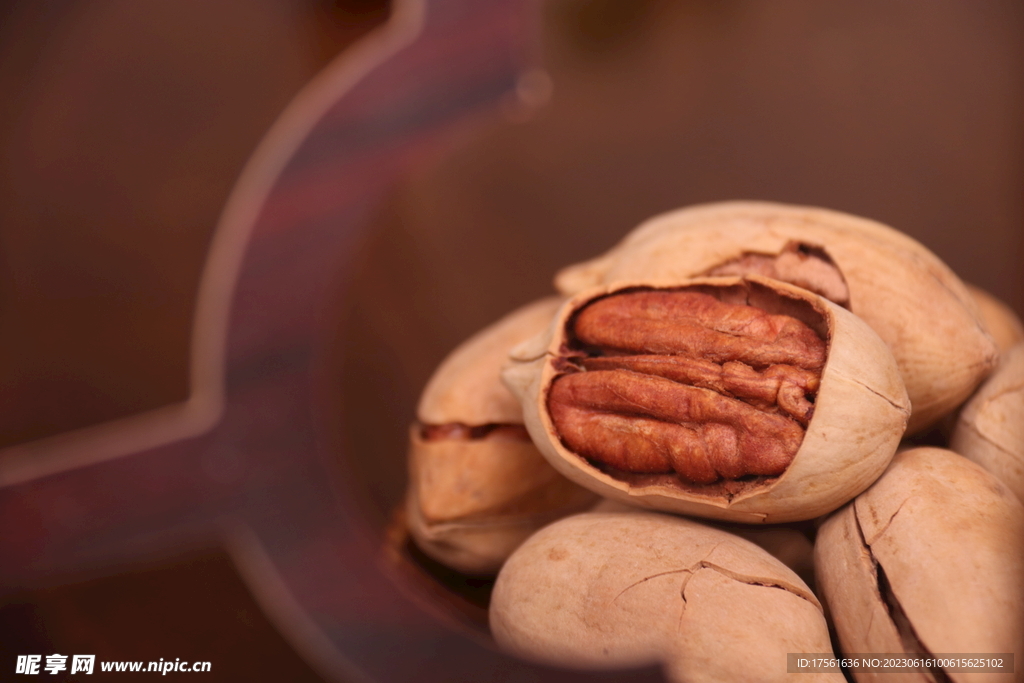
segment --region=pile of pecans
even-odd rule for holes
[[[660,663],[670,681],[782,680],[791,653],[904,654],[917,663],[899,673],[851,671],[856,680],[1005,681],[1024,679],[1011,669],[982,674],[943,666],[937,654],[1016,655],[1016,671],[1024,670],[1024,327],[1008,307],[962,282],[937,257],[911,238],[876,222],[821,209],[752,202],[731,202],[686,208],[650,219],[603,256],[562,270],[555,279],[560,294],[517,310],[455,349],[429,380],[411,430],[406,514],[412,537],[425,554],[466,575],[498,574],[490,605],[490,629],[500,648],[534,661],[580,668],[617,668]],[[823,669],[800,680],[844,680],[844,672]]]

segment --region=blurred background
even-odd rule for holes
[[[543,105],[531,112],[498,110],[451,140],[445,150],[410,171],[368,223],[357,267],[325,324],[340,331],[338,378],[338,409],[346,413],[345,460],[363,484],[367,525],[382,531],[404,488],[404,440],[419,391],[438,361],[460,340],[519,305],[547,293],[558,267],[599,254],[649,215],[692,203],[740,198],[820,205],[880,220],[913,235],[961,275],[1024,312],[1024,5],[1013,0],[830,3],[802,0],[696,2],[689,0],[550,0],[536,4],[538,59],[548,77],[534,77],[528,97]],[[0,10],[0,448],[184,400],[190,322],[204,256],[221,209],[250,152],[293,95],[345,47],[386,20],[390,8],[384,0],[187,0],[176,2],[47,3],[8,0]],[[153,651],[212,661],[235,680],[321,680],[293,651],[258,608],[224,551],[189,547],[169,557],[90,576],[72,576],[0,604],[0,662],[24,652],[96,651],[108,659],[135,659]]]

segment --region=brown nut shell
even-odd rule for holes
[[[601,257],[563,269],[555,279],[559,290],[569,295],[594,286],[642,279],[672,281],[713,274],[758,272],[811,289],[845,306],[867,322],[891,348],[914,406],[907,433],[916,433],[930,426],[965,400],[996,363],[997,346],[979,322],[977,305],[963,284],[943,262],[918,242],[880,223],[833,211],[763,202],[726,202],[691,207],[657,216],[640,225],[619,244]]]
[[[1014,311],[1007,304],[985,290],[969,283],[965,283],[968,290],[977,304],[982,322],[995,341],[1000,353],[1007,351],[1012,347],[1024,340],[1024,324]]]
[[[407,496],[406,510],[410,532],[419,547],[430,556],[448,566],[468,574],[493,574],[517,546],[539,528],[557,518],[584,509],[591,504],[595,496],[561,476],[545,461],[532,442],[507,440],[425,441],[415,426],[410,433],[410,484]]]
[[[452,568],[470,574],[495,573],[509,553],[538,528],[559,517],[587,508],[597,497],[558,474],[539,453],[522,426],[522,406],[501,383],[498,375],[509,348],[543,329],[562,301],[554,296],[520,308],[457,347],[439,367],[426,386],[417,411],[419,422],[410,428],[409,465],[409,486],[406,498],[406,516],[413,541],[430,557]]]
[[[1003,482],[1024,502],[1024,342],[1013,347],[1003,355],[996,370],[965,405],[960,413],[951,438],[950,447],[958,453],[979,464]]]
[[[796,529],[779,526],[749,526],[736,524],[727,526],[726,530],[757,545],[791,569],[813,590],[815,584],[813,557],[813,544],[808,535]]]
[[[536,533],[509,558],[495,585],[490,608],[491,630],[501,649],[540,662],[585,669],[623,668],[661,663],[669,680],[676,682],[786,680],[786,653],[832,651],[820,603],[798,576],[759,547],[736,536],[690,520],[646,512],[592,513],[565,518]],[[841,674],[804,674],[808,681],[844,681]]]
[[[835,509],[868,487],[887,466],[904,431],[910,405],[890,350],[869,327],[849,312],[806,290],[770,279],[752,276],[744,278],[701,278],[665,287],[641,283],[625,283],[586,290],[565,303],[547,332],[514,348],[502,377],[522,401],[525,424],[538,448],[557,470],[574,481],[606,497],[647,508],[748,523],[776,523],[809,519]],[[636,290],[716,292],[720,297],[748,301],[768,310],[796,313],[811,320],[821,338],[827,340],[827,353],[809,424],[789,465],[779,476],[753,477],[706,486],[687,484],[674,475],[627,476],[591,462],[571,450],[560,436],[548,407],[552,387],[563,371],[560,364],[569,324],[578,311],[598,299]]]
[[[806,532],[790,527],[777,525],[763,526],[755,526],[737,523],[703,521],[710,526],[740,537],[757,545],[795,572],[812,590],[815,585],[813,559],[813,544],[810,537]],[[615,500],[603,498],[589,510],[589,512],[612,513],[643,513],[649,511]]]
[[[934,448],[916,448],[899,453],[883,476],[871,488],[826,521],[819,530],[815,550],[817,585],[829,608],[844,653],[895,653],[918,654],[963,653],[1014,653],[1018,672],[1024,647],[1024,507],[1006,487],[979,466],[950,451]],[[1020,680],[1011,673],[948,672],[940,672],[939,680],[992,682]],[[937,680],[924,675],[857,673],[857,681]]]

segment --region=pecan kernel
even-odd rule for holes
[[[553,381],[547,405],[559,437],[570,450],[587,459],[627,473],[676,473],[681,479],[699,485],[751,476],[776,476],[783,473],[799,449],[805,428],[813,413],[813,401],[825,359],[825,343],[809,326],[791,316],[771,314],[753,306],[725,302],[700,291],[672,290],[638,290],[612,295],[590,303],[569,321],[560,367],[564,373]]]
[[[706,276],[739,276],[755,274],[790,283],[816,293],[849,310],[849,288],[842,273],[823,247],[802,242],[790,240],[778,254],[745,253],[738,257],[708,270]]]

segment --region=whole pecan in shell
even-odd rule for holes
[[[687,519],[646,512],[584,513],[555,522],[526,541],[509,559],[497,578],[489,611],[491,630],[500,648],[518,656],[549,664],[584,669],[610,669],[662,664],[667,680],[677,683],[721,681],[785,681],[793,676],[786,673],[786,654],[792,652],[831,653],[827,625],[818,599],[795,573],[763,549],[733,534]],[[800,681],[842,683],[843,675],[836,673],[803,673]]]
[[[969,283],[965,283],[967,289],[976,303],[979,310],[980,318],[986,328],[993,338],[1001,354],[1024,340],[1024,324],[1012,308],[989,292]]]
[[[981,320],[977,303],[957,276],[940,259],[917,241],[881,223],[830,210],[765,202],[735,202],[695,205],[646,220],[604,255],[563,269],[556,277],[557,288],[568,296],[595,286],[641,281],[667,284],[701,276],[758,274],[794,284],[823,296],[857,314],[890,346],[914,407],[908,425],[908,434],[924,430],[960,405],[993,368],[998,358],[997,346]]]
[[[982,466],[1003,482],[1024,502],[1024,341],[1011,348],[1003,355],[995,371],[964,406],[960,412],[950,442],[951,449]]]
[[[422,394],[415,423],[409,433],[409,485],[406,497],[406,517],[413,540],[424,552],[445,565],[466,573],[485,574],[496,572],[510,552],[538,528],[563,515],[587,508],[596,496],[563,477],[544,460],[523,427],[521,405],[500,382],[500,370],[510,347],[544,328],[561,302],[552,297],[522,307],[472,337],[449,354],[432,376]]]
[[[815,572],[820,595],[827,603],[843,650],[847,653],[903,653],[925,659],[945,653],[976,653],[972,657],[996,657],[1013,652],[1017,674],[963,670],[943,671],[941,665],[907,673],[855,673],[856,681],[935,681],[1008,683],[1020,680],[1020,662],[1024,654],[1024,507],[1007,487],[979,466],[951,451],[927,447],[901,451],[874,485],[821,524],[815,543]]]

